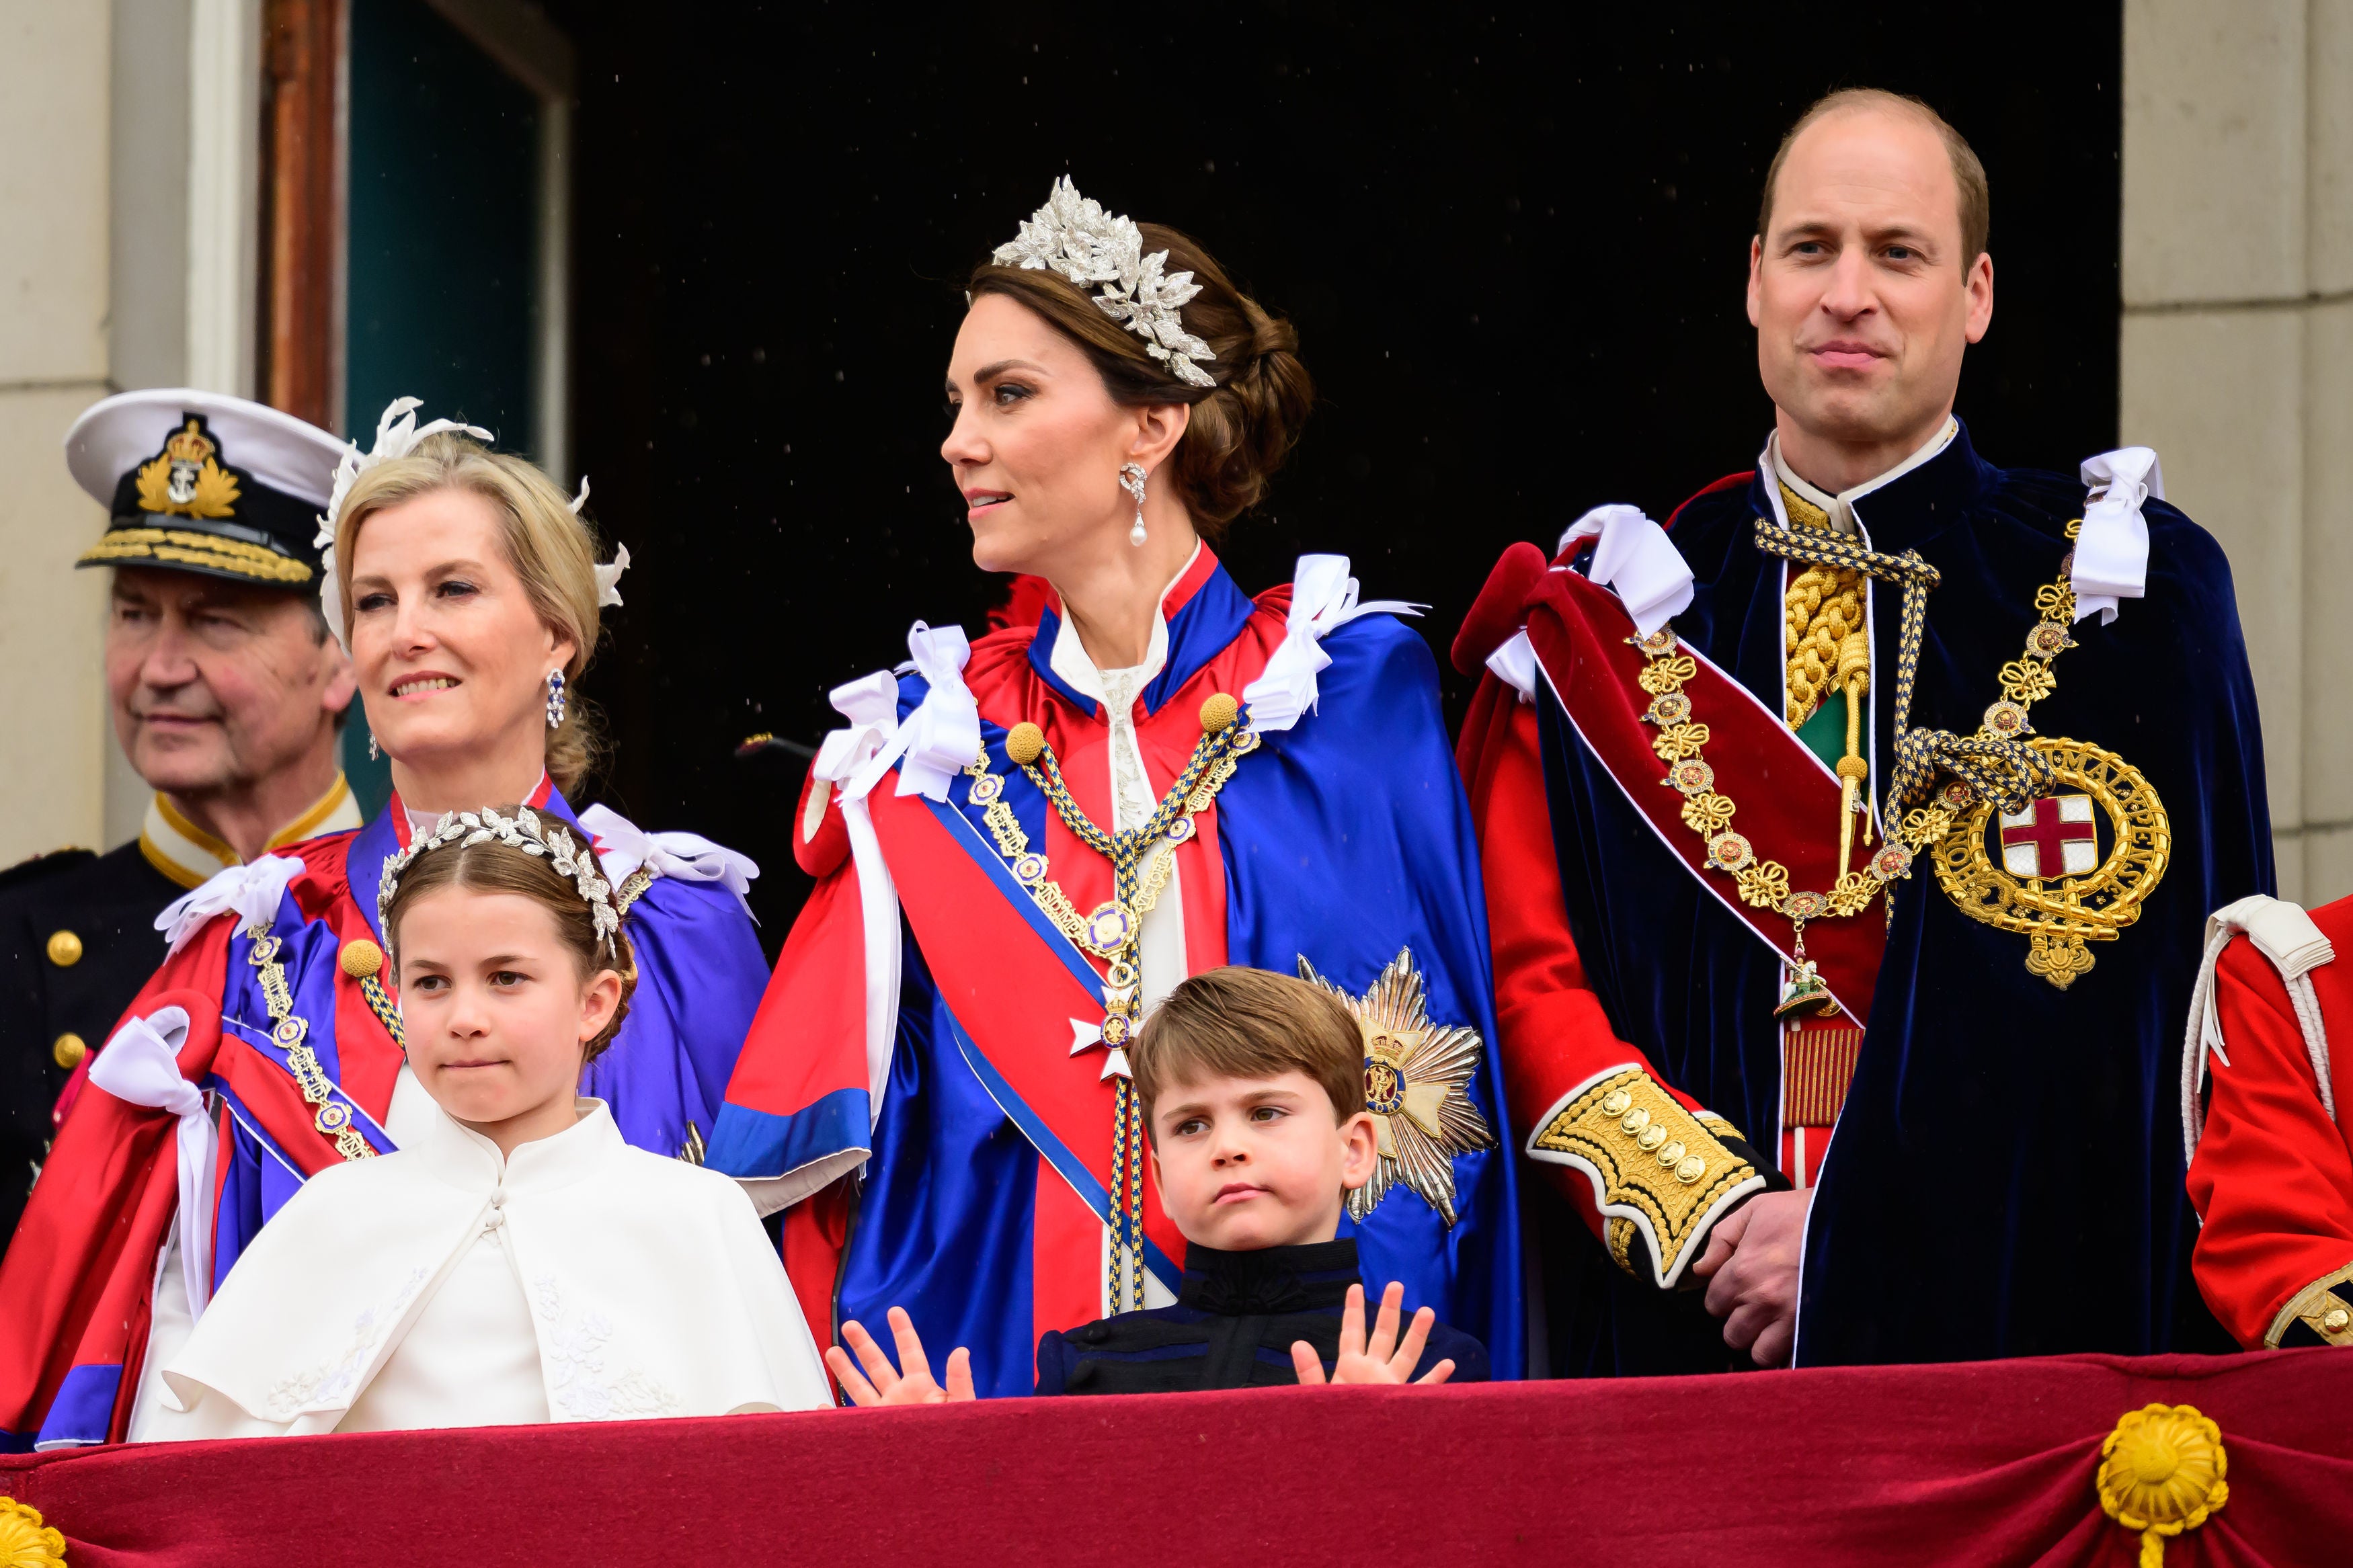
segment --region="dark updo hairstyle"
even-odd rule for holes
[[[560,942],[584,982],[607,968],[617,973],[622,989],[613,1015],[600,1033],[586,1044],[584,1064],[594,1061],[607,1049],[627,1016],[638,976],[625,920],[609,952],[596,933],[593,914],[573,879],[557,871],[545,856],[533,855],[493,838],[480,843],[456,843],[426,850],[406,867],[382,912],[382,926],[396,975],[401,917],[416,900],[450,886],[481,892],[519,894],[543,908],[554,920]],[[522,807],[511,805],[491,808],[501,816],[512,817]],[[586,842],[582,830],[566,826],[577,845]]]
[[[1139,223],[1144,255],[1166,250],[1166,273],[1190,271],[1201,290],[1179,310],[1185,329],[1207,342],[1217,358],[1192,362],[1216,382],[1208,388],[1182,382],[1146,351],[1145,339],[1097,306],[1092,294],[1054,270],[984,262],[972,273],[967,296],[1003,295],[1027,307],[1077,344],[1094,365],[1113,402],[1125,407],[1189,404],[1190,422],[1163,472],[1176,486],[1199,533],[1215,542],[1233,518],[1257,506],[1294,443],[1314,400],[1313,384],[1299,356],[1294,327],[1238,290],[1216,260],[1194,240],[1172,227]]]

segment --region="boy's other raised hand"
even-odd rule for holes
[[[857,1407],[868,1407],[971,1401],[976,1398],[968,1349],[959,1346],[947,1357],[945,1387],[934,1379],[923,1347],[906,1310],[893,1305],[887,1314],[899,1354],[899,1368],[860,1323],[850,1320],[842,1324],[842,1335],[864,1368],[863,1374],[839,1345],[827,1348],[826,1363]]]
[[[1365,1330],[1364,1294],[1361,1285],[1351,1286],[1344,1310],[1337,1357],[1329,1381],[1334,1384],[1440,1384],[1448,1380],[1456,1367],[1452,1359],[1442,1359],[1419,1380],[1412,1375],[1423,1353],[1435,1314],[1431,1307],[1419,1308],[1400,1341],[1398,1328],[1403,1290],[1400,1282],[1392,1281],[1387,1288],[1369,1342]],[[1327,1381],[1320,1359],[1308,1342],[1298,1341],[1292,1347],[1295,1371],[1301,1385],[1324,1384]]]

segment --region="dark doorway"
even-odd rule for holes
[[[611,643],[586,688],[609,711],[617,749],[606,793],[649,826],[688,826],[755,854],[772,945],[801,893],[785,831],[798,772],[733,763],[732,743],[756,730],[813,742],[830,724],[828,688],[900,657],[912,618],[977,624],[997,586],[974,571],[942,462],[940,379],[971,263],[1014,231],[1063,172],[1111,208],[1196,233],[1264,304],[1296,320],[1324,401],[1264,516],[1237,525],[1226,558],[1248,590],[1282,580],[1303,548],[1348,552],[1368,595],[1429,600],[1425,630],[1441,650],[1504,542],[1552,537],[1588,504],[1630,500],[1660,516],[1703,483],[1750,464],[1769,426],[1740,292],[1762,171],[1787,121],[1824,89],[1864,83],[1923,94],[1973,140],[1993,185],[1998,317],[1964,379],[1960,410],[1995,461],[2068,469],[2115,438],[2120,7],[1765,8],[1526,8],[1306,4],[911,7],[814,3],[655,8],[586,1],[551,7],[580,46],[575,463],[595,479],[594,515],[634,553]]]

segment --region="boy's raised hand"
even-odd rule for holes
[[[1421,1358],[1436,1313],[1427,1305],[1418,1310],[1400,1342],[1398,1325],[1403,1291],[1400,1282],[1391,1281],[1385,1290],[1380,1310],[1369,1343],[1365,1331],[1363,1288],[1351,1285],[1345,1306],[1337,1357],[1330,1382],[1335,1384],[1440,1384],[1448,1381],[1455,1368],[1454,1361],[1443,1358],[1426,1375],[1415,1380],[1412,1373]],[[1301,1385],[1322,1384],[1327,1381],[1319,1356],[1307,1342],[1298,1341],[1292,1347],[1295,1371]]]
[[[839,1345],[827,1348],[826,1363],[857,1407],[868,1407],[970,1401],[976,1399],[968,1349],[959,1346],[947,1357],[945,1387],[934,1380],[921,1341],[906,1310],[894,1305],[886,1313],[899,1351],[899,1370],[894,1370],[889,1356],[860,1324],[851,1320],[842,1324],[842,1334],[864,1367],[863,1374]]]

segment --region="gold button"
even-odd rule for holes
[[[2321,1326],[2327,1331],[2333,1333],[2343,1333],[2349,1325],[2353,1325],[2353,1313],[2340,1307],[2329,1310],[2321,1319]]]
[[[1636,1107],[1623,1118],[1620,1123],[1621,1130],[1628,1135],[1639,1135],[1651,1122],[1651,1113],[1647,1108]]]
[[[50,934],[46,945],[47,956],[52,963],[59,967],[70,967],[79,962],[85,952],[84,944],[77,933],[69,930],[59,930]]]
[[[58,1037],[52,1047],[52,1058],[60,1068],[70,1070],[78,1067],[90,1053],[86,1042],[78,1034],[68,1032]]]
[[[343,973],[354,979],[362,979],[377,974],[384,965],[384,953],[376,942],[365,938],[358,938],[344,943],[340,952],[339,963]]]
[[[1601,1103],[1601,1108],[1605,1114],[1612,1118],[1622,1116],[1631,1104],[1632,1097],[1628,1090],[1621,1089],[1611,1091],[1606,1096]]]
[[[1653,1123],[1645,1129],[1637,1138],[1638,1146],[1646,1151],[1655,1151],[1667,1140],[1667,1131],[1662,1125]]]
[[[1687,1152],[1685,1145],[1680,1141],[1675,1141],[1658,1150],[1656,1157],[1661,1165],[1671,1170],[1683,1159]]]
[[[1684,1159],[1674,1167],[1673,1173],[1676,1180],[1685,1184],[1696,1184],[1704,1174],[1706,1170],[1706,1163],[1698,1157],[1691,1156]]]

